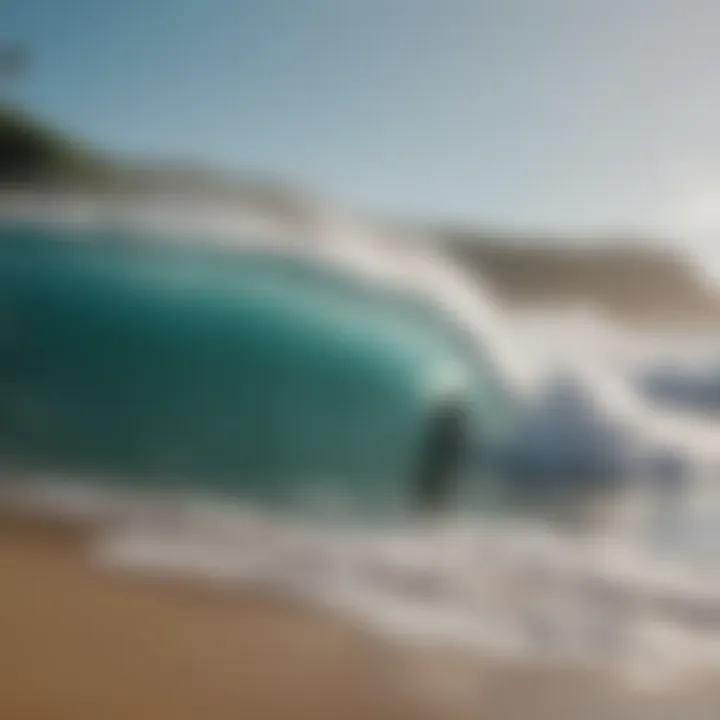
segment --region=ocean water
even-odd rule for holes
[[[13,494],[13,483],[6,483],[6,499],[82,516],[102,516],[105,521],[89,551],[95,562],[155,574],[191,576],[203,581],[242,587],[263,586],[333,612],[390,640],[411,645],[448,645],[483,654],[564,662],[601,668],[628,683],[656,687],[720,669],[720,429],[714,416],[663,406],[638,392],[631,381],[639,369],[681,361],[674,353],[682,347],[688,374],[720,358],[720,343],[712,336],[628,335],[588,310],[510,316],[491,295],[426,243],[388,245],[352,227],[331,227],[306,249],[322,262],[341,264],[398,291],[425,297],[492,360],[542,428],[553,409],[546,392],[553,378],[565,377],[597,420],[626,438],[626,473],[621,484],[573,496],[556,494],[545,505],[558,512],[519,513],[476,510],[424,521],[355,523],[338,498],[308,493],[291,512],[271,512],[238,502],[219,503],[197,495],[147,497],[103,490],[100,484],[76,478],[33,478],[33,493]],[[656,457],[676,459],[683,472],[666,473]]]

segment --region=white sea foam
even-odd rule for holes
[[[638,456],[647,448],[672,450],[690,463],[693,470],[681,493],[669,502],[656,494],[652,484],[640,476],[613,499],[614,510],[602,525],[583,532],[506,519],[468,518],[430,525],[365,528],[324,520],[264,514],[248,508],[211,506],[196,499],[137,503],[129,498],[85,496],[81,487],[65,494],[54,477],[34,497],[68,512],[105,513],[108,521],[92,552],[105,564],[242,585],[259,583],[330,608],[372,629],[410,642],[447,643],[502,654],[572,659],[611,667],[632,680],[652,667],[662,681],[699,668],[720,668],[720,530],[720,506],[718,425],[706,419],[660,409],[635,391],[629,378],[632,367],[659,359],[668,343],[662,338],[632,338],[588,310],[571,316],[509,317],[487,291],[426,242],[388,243],[354,223],[327,213],[314,225],[312,242],[290,240],[277,225],[260,242],[340,265],[396,291],[414,293],[429,300],[496,362],[521,398],[536,397],[554,371],[565,373],[591,398],[601,416],[631,438]],[[173,236],[174,229],[208,232],[237,243],[251,225],[217,215],[187,223],[176,208],[166,213],[146,213],[141,220]],[[698,338],[697,347],[711,357],[716,347],[711,338]],[[89,222],[79,211],[74,220]]]
[[[572,537],[544,527],[489,521],[378,529],[340,527],[329,524],[306,524],[245,512],[232,521],[224,508],[221,522],[206,509],[197,513],[188,506],[172,528],[155,523],[120,525],[103,535],[92,551],[103,564],[155,573],[185,576],[244,587],[261,586],[331,610],[388,639],[409,644],[448,645],[492,655],[578,662],[616,671],[626,680],[636,680],[641,672],[646,681],[650,661],[660,683],[698,669],[713,670],[720,666],[720,573],[618,536]]]

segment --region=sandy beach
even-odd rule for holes
[[[366,636],[341,621],[268,597],[112,572],[92,564],[84,551],[86,530],[54,522],[3,517],[0,521],[0,686],[0,716],[3,720],[110,719],[160,720],[308,718],[312,720],[434,718],[593,720],[652,717],[673,720],[717,717],[720,708],[719,693],[706,687],[639,698],[583,671],[474,660],[444,650],[397,650]]]
[[[185,587],[113,574],[91,566],[82,552],[82,532],[56,523],[3,519],[0,525],[0,635],[3,644],[0,653],[0,716],[3,720],[73,718],[192,720],[196,718],[370,718],[401,717],[401,711],[381,689],[369,645],[338,623],[289,608],[277,600]]]

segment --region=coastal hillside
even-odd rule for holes
[[[442,228],[430,232],[464,267],[488,282],[505,302],[518,307],[549,305],[588,304],[613,317],[632,322],[720,323],[720,294],[706,284],[685,257],[647,242],[641,244],[610,237],[606,242],[578,244],[550,237],[511,238],[502,234],[471,230],[455,231]],[[297,190],[266,179],[238,177],[189,162],[170,160],[131,162],[115,158],[18,110],[0,107],[0,193],[17,191],[138,192],[177,192],[201,198],[210,198],[240,208],[260,209],[269,215],[301,222],[317,206]]]
[[[102,155],[75,139],[15,109],[6,107],[0,109],[0,189],[7,191],[15,189],[27,189],[42,190],[54,188],[102,188],[111,183],[120,181],[121,170]]]
[[[470,236],[459,240],[455,238],[444,243],[454,257],[469,271],[483,277],[506,303],[518,307],[581,305],[595,308],[614,319],[630,323],[714,324],[720,322],[720,289],[713,288],[682,253],[647,243],[641,246],[617,241],[574,247],[529,239],[521,244],[503,242],[503,237],[479,241]]]
[[[130,160],[113,156],[14,108],[0,106],[0,193],[26,192],[35,193],[124,194],[146,193],[162,195],[175,194],[192,198],[261,209],[277,216],[287,217],[300,215],[306,200],[301,193],[272,179],[240,177],[187,160],[172,158]]]

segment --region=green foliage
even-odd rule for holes
[[[12,186],[51,187],[59,185],[82,188],[103,186],[118,181],[122,173],[114,164],[82,144],[12,108],[0,106],[0,186]]]

